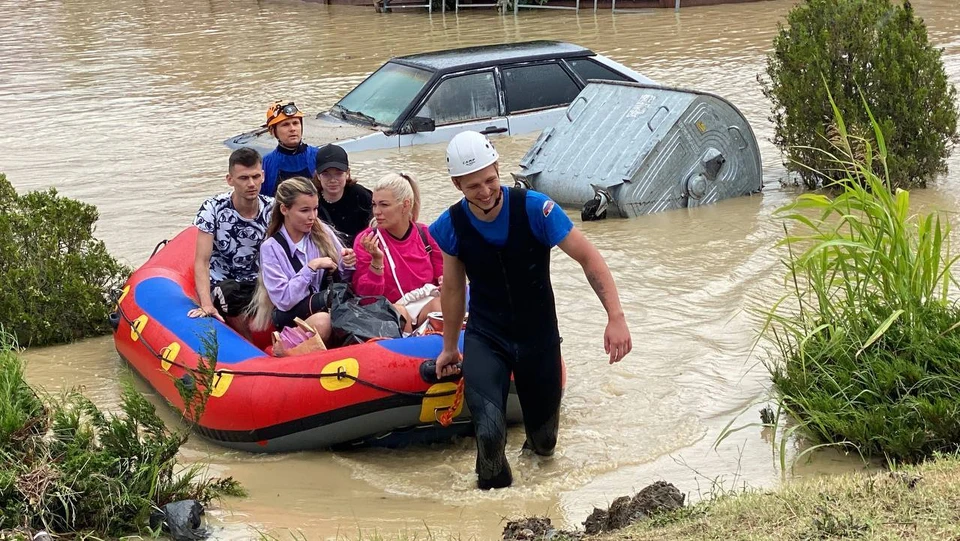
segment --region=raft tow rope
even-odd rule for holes
[[[446,427],[450,426],[462,402],[464,394],[464,378],[461,377],[458,381],[454,397],[451,406],[441,414],[438,420],[442,427]]]

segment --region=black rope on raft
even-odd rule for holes
[[[455,394],[455,390],[431,393],[425,392],[412,392],[393,389],[371,382],[349,374],[341,367],[336,373],[283,373],[264,371],[251,371],[215,370],[214,374],[219,378],[226,373],[235,376],[253,376],[302,379],[335,378],[339,380],[348,379],[372,389],[387,393],[411,397],[419,399],[451,396]],[[197,370],[174,360],[166,359],[160,354],[148,343],[132,321],[118,304],[116,311],[137,335],[139,341],[154,357],[162,362],[175,366],[190,372]]]
[[[165,245],[168,243],[168,239],[163,239],[165,240],[160,241],[155,247],[150,257],[151,258]]]

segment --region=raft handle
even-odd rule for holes
[[[443,377],[444,378],[437,378],[436,373],[436,359],[429,359],[420,364],[420,375],[424,382],[432,384],[446,382],[457,382],[461,377],[459,371],[462,367],[462,362],[457,364],[458,369],[458,373]]]

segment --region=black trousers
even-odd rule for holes
[[[275,328],[279,330],[288,327],[295,326],[294,319],[298,317],[305,320],[312,315],[326,310],[326,305],[325,292],[311,294],[305,298],[288,311],[283,311],[275,309],[273,315],[273,320]]]
[[[506,433],[506,407],[512,373],[522,411],[526,437],[525,447],[540,455],[550,456],[556,446],[559,421],[559,408],[562,395],[562,365],[559,339],[548,344],[519,344],[492,337],[483,333],[473,332],[468,328],[464,337],[463,376],[465,380],[465,400],[470,410],[477,440],[477,461],[478,487],[482,489],[506,487],[512,483],[512,475],[505,455]]]

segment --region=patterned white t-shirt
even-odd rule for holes
[[[233,205],[230,191],[213,197],[205,201],[201,206],[194,223],[199,230],[214,236],[210,265],[211,285],[227,279],[243,282],[256,281],[259,270],[259,249],[265,235],[273,205],[274,199],[263,195],[258,195],[260,207],[256,218],[248,220],[241,215]]]

